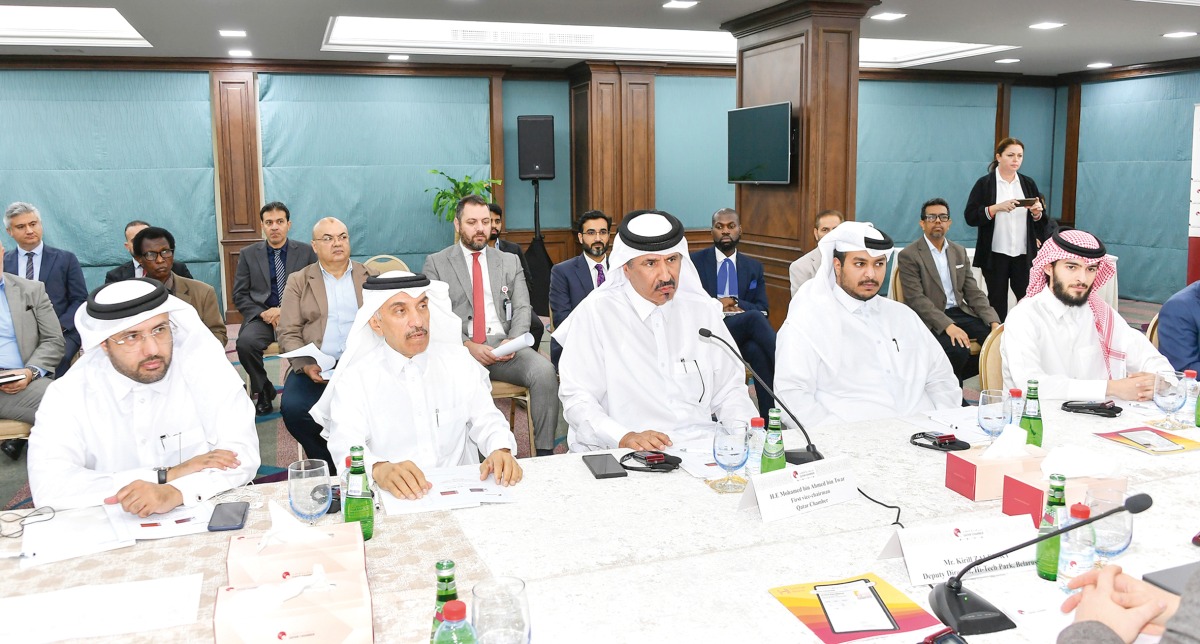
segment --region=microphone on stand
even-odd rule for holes
[[[791,464],[804,464],[823,459],[823,455],[818,451],[805,429],[796,416],[754,370],[746,360],[739,354],[737,350],[722,338],[706,328],[699,328],[699,335],[704,338],[716,340],[726,347],[750,372],[755,379],[755,387],[761,386],[777,403],[787,414],[804,436],[807,444],[804,449],[786,450],[785,455],[786,461]]]
[[[947,626],[962,635],[974,635],[991,633],[1015,628],[1015,624],[997,608],[978,595],[963,589],[961,578],[974,567],[987,562],[1121,512],[1140,513],[1152,506],[1152,499],[1148,494],[1143,493],[1130,496],[1123,505],[1046,534],[995,554],[977,560],[969,564],[950,580],[933,587],[929,596],[930,605],[935,615]]]

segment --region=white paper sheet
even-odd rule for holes
[[[7,641],[31,643],[55,642],[67,639],[109,636],[185,626],[197,621],[203,577],[203,572],[189,575],[135,582],[86,585],[50,592],[0,599],[0,613],[5,616],[4,632]]]
[[[295,350],[279,354],[283,358],[308,357],[315,359],[323,372],[330,371],[336,363],[336,359],[324,353],[319,349],[312,342],[300,348]]]
[[[983,442],[990,440],[986,433],[978,426],[978,408],[973,406],[941,410],[933,410],[925,413],[930,419],[942,427],[941,431],[945,433],[953,433],[957,437],[970,443]]]
[[[533,338],[532,334],[527,332],[526,334],[510,340],[493,349],[492,352],[495,357],[500,358],[515,353],[523,348],[531,347],[533,344]]]
[[[103,506],[84,508],[57,512],[52,519],[26,525],[22,539],[22,556],[20,564],[21,569],[135,545],[134,536],[122,525],[117,525],[110,521]]]
[[[139,540],[159,539],[206,532],[215,506],[209,501],[190,507],[180,507],[167,513],[157,514],[144,518],[124,511],[119,504],[107,505],[103,506],[109,519],[120,532],[128,534]]]
[[[485,503],[507,503],[517,501],[511,488],[506,488],[497,484],[493,474],[483,481],[479,481],[479,467],[475,464],[435,469],[424,472],[426,478],[433,486],[422,498],[414,500],[397,498],[389,492],[380,489],[379,494],[388,516],[475,507]]]

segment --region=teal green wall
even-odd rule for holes
[[[736,107],[736,79],[729,78],[658,76],[655,81],[655,207],[675,215],[689,228],[710,228],[712,213],[721,208],[734,206],[734,186],[728,183],[727,168],[727,112]]]
[[[504,194],[505,226],[510,229],[533,229],[533,182],[519,180],[517,117],[523,115],[553,115],[554,121],[555,179],[539,181],[540,216],[543,229],[570,228],[574,218],[571,211],[570,121],[569,82],[564,81],[504,81],[502,85],[504,122]]]

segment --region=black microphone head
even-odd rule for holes
[[[708,338],[712,336],[711,330],[704,328],[699,328],[699,334],[701,337]]]
[[[1132,496],[1127,499],[1124,504],[1125,509],[1132,514],[1140,513],[1150,508],[1153,502],[1149,494],[1140,493]]]

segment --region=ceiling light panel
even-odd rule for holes
[[[895,21],[904,18],[908,14],[889,12],[884,12],[870,16],[870,19],[882,21]]]
[[[220,37],[233,38],[243,38],[247,36],[246,31],[242,30],[234,30],[223,29],[219,30]]]
[[[698,4],[698,0],[670,0],[661,6],[665,8],[672,9],[686,9],[691,8]]]
[[[1050,30],[1060,28],[1066,25],[1065,23],[1051,22],[1039,22],[1041,23],[1036,23],[1029,26],[1030,29],[1043,30]]]
[[[895,68],[902,68],[1016,49],[1016,46],[932,41],[920,41],[862,38],[859,43],[860,67]]]
[[[1194,37],[1197,36],[1197,32],[1191,31],[1178,31],[1164,34],[1163,33],[1163,37],[1177,39]]]
[[[0,5],[0,45],[114,47],[153,47],[115,8],[79,7],[39,7]]]

